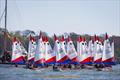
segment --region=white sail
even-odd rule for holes
[[[101,64],[102,60],[103,50],[103,46],[101,42],[98,37],[97,37],[94,43],[95,48],[94,46],[95,53],[94,58],[94,63],[99,64]]]
[[[78,61],[79,63],[80,61],[80,55],[81,57],[80,50],[80,44],[78,40],[77,42],[77,49],[78,57],[77,55]]]
[[[60,45],[61,45],[59,40],[58,39],[56,35],[54,35],[54,42],[55,40],[54,48],[54,52],[56,55],[56,62],[59,62],[61,60],[60,51],[60,47],[61,49]]]
[[[36,43],[34,38],[30,35],[29,45],[28,52],[28,60],[29,62],[33,62],[34,60],[36,47]]]
[[[52,49],[50,44],[48,40],[48,37],[46,37],[45,40],[45,62],[48,64],[54,64],[56,61],[56,55]]]
[[[21,45],[20,47],[20,42],[15,38],[14,37],[12,48],[12,57],[11,62],[20,64],[24,64],[24,59],[23,61],[24,58],[22,52]]]
[[[67,49],[67,53],[69,58],[71,61],[71,63],[77,63],[78,61],[78,56],[77,58],[78,55],[75,49],[73,42],[69,36],[68,38]]]
[[[58,36],[54,35],[55,44],[54,47],[54,51],[56,54],[56,61],[57,63],[66,64],[67,62],[68,56],[67,58],[66,51],[64,41],[60,42],[57,37]]]
[[[92,40],[91,38],[88,44],[88,52],[91,56],[91,60],[93,63],[94,55],[95,55],[94,50],[94,44]]]
[[[103,51],[102,62],[105,64],[110,65],[114,64],[114,60],[113,62],[114,56],[114,43],[113,41],[111,45],[107,34],[106,35],[106,39],[104,41],[104,47]]]
[[[66,46],[67,48],[66,43],[64,39],[64,36],[62,36],[60,42],[60,49],[59,50],[60,58],[59,62],[63,64],[67,64],[69,61],[69,59],[67,55],[66,48]]]
[[[82,40],[81,35],[79,38],[78,36],[77,45],[77,49],[78,57],[77,55],[78,61],[79,63],[80,61],[80,55],[81,57],[80,48],[80,43]]]
[[[84,38],[80,43],[80,55],[81,53],[80,59],[80,63],[83,64],[92,64],[91,60],[92,58],[91,57],[91,53],[89,51],[89,46],[88,48],[87,43],[85,37]]]
[[[21,42],[20,43],[19,41],[22,52],[22,54],[24,58],[26,57],[28,53],[24,47]]]
[[[62,64],[66,64],[68,61],[67,62],[68,58],[66,54],[68,54],[66,52],[65,45],[65,41],[63,40],[63,36],[61,42],[59,41],[56,35],[54,35],[55,44],[54,47],[54,51],[56,55],[56,62]]]
[[[45,46],[43,38],[42,33],[40,33],[38,41],[36,48],[35,55],[35,59],[34,60],[36,65],[40,65],[44,63],[45,61]]]

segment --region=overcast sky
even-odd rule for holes
[[[50,36],[54,34],[55,33],[58,35],[63,33],[66,32],[74,32],[80,34],[92,34],[90,35],[97,34],[102,34],[106,32],[109,34],[116,35],[120,35],[120,1],[118,0],[8,0],[8,23],[7,27],[9,31],[22,30],[30,29],[36,32],[38,32],[41,30],[47,32]],[[2,13],[2,12],[4,9],[4,0],[0,0],[0,17]],[[4,18],[0,24],[3,28],[4,27],[3,20],[4,22]]]

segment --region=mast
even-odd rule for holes
[[[6,34],[7,30],[7,0],[5,0],[5,25],[4,38],[4,56],[5,58],[4,58],[6,62],[6,37],[7,32]]]

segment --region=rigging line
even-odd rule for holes
[[[0,17],[0,24],[1,22],[5,12],[5,8],[1,16]]]
[[[17,0],[15,0],[15,5],[18,12],[19,17],[17,18],[19,18],[19,22],[20,26],[24,26],[24,19],[22,18],[22,14],[20,10],[20,7],[22,7],[17,4]]]

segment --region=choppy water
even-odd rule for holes
[[[11,65],[6,65],[0,64],[0,80],[120,80],[120,65],[113,66],[113,71],[103,71],[89,70],[85,69],[79,70],[74,70],[66,71],[58,72],[50,70],[44,69],[40,71],[40,70],[35,71],[35,70],[26,69],[21,67],[16,68]]]

